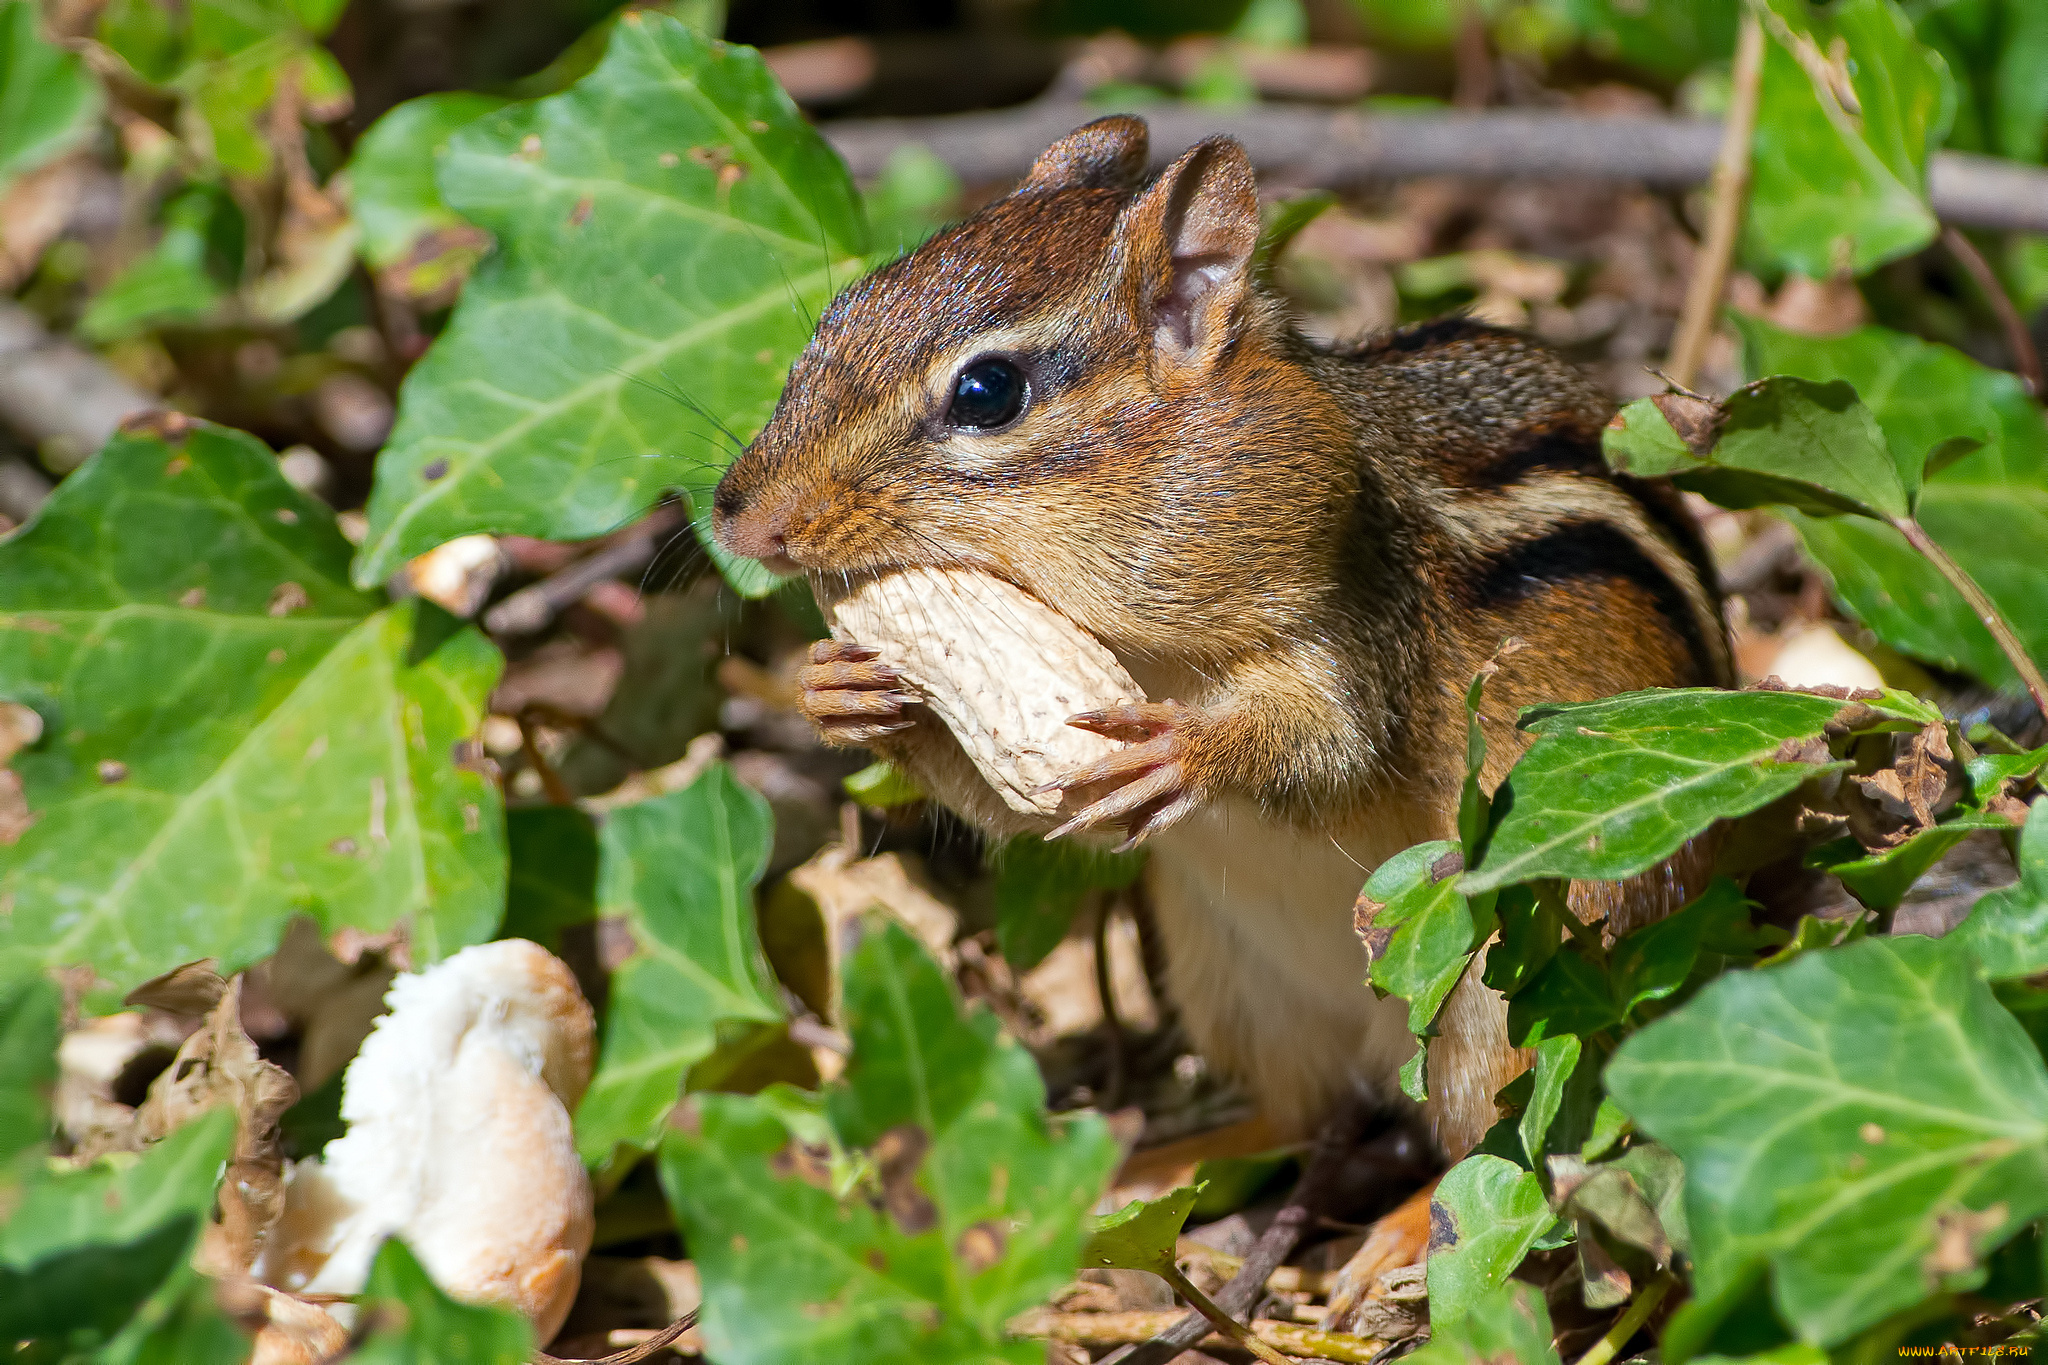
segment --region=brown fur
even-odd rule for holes
[[[1150,873],[1181,1015],[1214,1062],[1249,1082],[1282,1126],[1301,1127],[1360,1071],[1384,1083],[1408,1047],[1359,982],[1364,964],[1348,928],[1351,894],[1376,862],[1409,843],[1449,832],[1462,765],[1462,694],[1473,672],[1509,634],[1528,642],[1489,686],[1484,714],[1496,782],[1523,745],[1511,722],[1519,706],[1653,686],[1726,683],[1729,665],[1714,588],[1697,536],[1669,489],[1610,476],[1599,458],[1599,433],[1613,405],[1569,365],[1522,335],[1452,318],[1339,351],[1310,346],[1255,278],[1256,196],[1244,153],[1227,139],[1201,144],[1143,188],[1144,125],[1127,118],[1102,120],[1052,148],[1017,191],[845,291],[823,317],[769,424],[720,483],[714,513],[727,546],[793,568],[848,575],[913,564],[969,566],[1010,579],[1114,649],[1153,698],[1176,698],[1170,754],[1180,785]],[[1492,1091],[1520,1068],[1498,999],[1471,981],[1448,1004],[1431,1108],[1445,1146],[1462,1152],[1492,1120]],[[955,373],[986,353],[1012,357],[1030,377],[1030,404],[1008,429],[962,435],[943,421]],[[812,687],[887,686],[883,673],[836,662]],[[1668,913],[1663,894],[1626,901]]]

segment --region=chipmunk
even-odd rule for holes
[[[713,526],[724,547],[788,574],[859,575],[910,565],[970,568],[1010,580],[1103,642],[1155,700],[1071,719],[1127,746],[1065,777],[1064,831],[1111,828],[1154,849],[1145,875],[1165,949],[1168,992],[1205,1056],[1249,1087],[1280,1132],[1301,1132],[1361,1077],[1393,1096],[1395,1073],[1413,1050],[1400,1000],[1374,1001],[1352,917],[1369,871],[1413,842],[1452,836],[1465,755],[1464,691],[1507,636],[1525,641],[1484,695],[1491,786],[1523,747],[1512,721],[1521,705],[1659,686],[1728,685],[1732,670],[1713,570],[1696,527],[1671,488],[1609,473],[1600,439],[1615,404],[1569,364],[1526,336],[1454,316],[1338,348],[1310,343],[1255,267],[1261,227],[1254,175],[1243,148],[1225,137],[1199,143],[1147,184],[1144,122],[1114,116],[1087,125],[1047,149],[1014,191],[844,290],[823,315],[770,420],[717,485]],[[1507,1036],[1505,1003],[1470,972],[1448,1001],[1430,1057],[1430,1128],[1455,1160],[1495,1122],[1494,1092],[1527,1064]],[[821,641],[801,677],[803,708],[827,741],[895,752],[932,721],[895,673],[860,646]],[[1666,870],[1582,895],[1579,912],[1618,931],[1677,909],[1698,873]]]

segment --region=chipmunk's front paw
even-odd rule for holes
[[[1200,719],[1197,709],[1175,701],[1120,706],[1074,715],[1068,725],[1129,743],[1130,747],[1079,768],[1045,785],[1042,790],[1079,791],[1096,788],[1110,788],[1049,834],[1047,840],[1112,822],[1127,836],[1119,851],[1128,849],[1180,820],[1200,805],[1207,795],[1194,772],[1191,735]]]
[[[910,728],[916,723],[903,709],[918,700],[895,668],[880,662],[877,650],[829,639],[813,644],[810,662],[799,671],[798,680],[801,691],[798,707],[828,744],[853,748]]]

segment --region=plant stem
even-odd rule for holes
[[[2048,399],[2048,380],[2044,380],[2042,361],[2025,322],[1993,270],[1975,246],[1959,229],[1950,226],[1943,229],[1941,240],[1945,248],[1973,279],[2000,323],[2018,376],[2036,399]]]
[[[1734,62],[1730,101],[1711,187],[1712,203],[1707,229],[1697,254],[1666,369],[1671,379],[1680,387],[1689,387],[1696,381],[1714,327],[1746,205],[1751,171],[1751,144],[1756,122],[1764,48],[1762,24],[1753,7],[1745,6]]]
[[[1994,603],[1975,582],[1911,516],[1891,519],[1891,523],[1936,569],[1961,595],[2013,665],[2042,715],[2048,717],[2048,680],[2027,654],[2021,642]]]
[[[1108,1075],[1103,1088],[1101,1112],[1110,1112],[1120,1106],[1125,1085],[1125,1062],[1126,1040],[1117,1005],[1110,954],[1109,929],[1117,901],[1114,893],[1096,892],[1097,912],[1093,936],[1094,974],[1103,1020],[1108,1057]]]
[[[1660,1304],[1676,1281],[1669,1271],[1663,1271],[1640,1292],[1628,1309],[1592,1347],[1578,1360],[1577,1365],[1606,1365],[1643,1325]]]
[[[1169,1262],[1160,1273],[1177,1292],[1215,1325],[1218,1330],[1268,1365],[1293,1365],[1290,1360],[1233,1318],[1205,1294],[1174,1265]]]

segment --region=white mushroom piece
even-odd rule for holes
[[[388,1235],[403,1238],[443,1290],[459,1299],[514,1306],[532,1321],[539,1341],[551,1339],[569,1310],[593,1233],[592,1190],[573,1141],[570,1114],[591,1078],[593,1015],[567,966],[532,942],[508,940],[468,948],[421,973],[397,976],[386,999],[390,1007],[346,1072],[341,1113],[348,1129],[319,1158],[298,1162],[290,1172],[285,1215],[272,1234],[257,1275],[272,1286],[292,1292],[354,1293],[361,1289],[378,1246]]]

